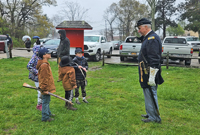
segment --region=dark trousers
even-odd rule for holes
[[[45,121],[49,119],[51,115],[51,112],[49,107],[50,99],[50,95],[42,95],[42,121]]]
[[[86,97],[85,85],[85,81],[83,80],[76,80],[77,86],[77,88],[75,88],[75,98],[79,97],[79,87],[81,87],[82,95],[82,97]]]
[[[28,48],[27,46],[27,51],[30,52],[31,51],[29,46],[29,48]]]
[[[69,90],[71,91],[65,91],[65,99],[72,101],[73,97],[73,90]],[[66,103],[67,103],[67,102],[66,101]]]

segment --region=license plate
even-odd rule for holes
[[[181,56],[183,55],[177,54],[172,54],[172,56]]]
[[[131,55],[136,55],[136,53],[131,53]]]

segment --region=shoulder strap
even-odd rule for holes
[[[79,68],[81,72],[84,77],[85,78],[86,78],[82,70],[82,69]],[[78,67],[78,64],[74,62],[74,65],[75,63]]]

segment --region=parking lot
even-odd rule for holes
[[[107,58],[105,55],[105,62],[110,63],[114,63],[118,64],[123,63],[133,63],[137,64],[137,61],[134,60],[130,58],[131,59],[126,59],[126,60],[122,62],[120,61],[120,57],[112,56],[111,58]],[[27,52],[26,50],[21,50],[13,49],[12,52],[12,56],[15,57],[22,57],[31,58],[31,57],[33,54],[32,50],[31,52]],[[199,67],[200,65],[197,59],[192,59],[191,64],[191,66]],[[184,62],[174,61],[170,61],[168,62],[172,65],[184,65]],[[6,52],[5,54],[3,51],[0,51],[0,59],[5,58],[7,58]],[[112,54],[119,54],[119,50],[113,50]],[[198,52],[194,52],[193,56],[196,57],[198,56]],[[58,60],[54,57],[52,57],[51,60],[55,61]]]

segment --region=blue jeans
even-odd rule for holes
[[[51,112],[49,107],[50,99],[50,95],[42,95],[42,121],[45,121],[49,119],[51,115]]]
[[[156,110],[155,103],[154,105],[153,99],[154,97],[157,106],[159,111],[157,96],[157,86],[151,86],[152,91],[153,95],[152,97],[152,95],[149,88],[143,88],[144,98],[145,96],[145,106],[146,112],[149,117],[148,119],[152,120],[150,121],[160,122],[161,120],[161,119]]]

